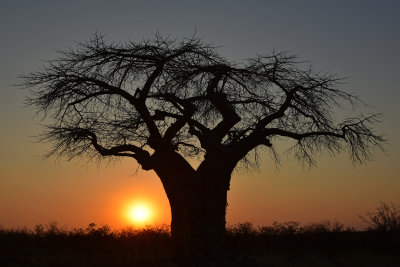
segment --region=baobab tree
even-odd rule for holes
[[[172,217],[171,230],[175,251],[179,257],[214,257],[220,254],[224,243],[226,205],[232,172],[240,162],[251,162],[250,156],[258,149],[263,147],[275,154],[279,139],[290,139],[294,141],[291,151],[298,160],[313,165],[315,155],[324,150],[333,155],[343,150],[348,152],[352,161],[361,162],[369,159],[384,140],[382,136],[375,133],[371,126],[379,120],[377,115],[352,117],[339,122],[334,117],[335,108],[344,104],[356,105],[358,100],[356,96],[339,88],[340,80],[337,76],[315,72],[295,57],[285,53],[274,53],[268,56],[259,55],[244,61],[234,62],[219,56],[216,48],[195,37],[179,41],[157,36],[151,39],[123,44],[105,42],[103,36],[95,35],[89,41],[77,44],[75,48],[59,52],[59,57],[50,61],[43,69],[25,76],[23,84],[34,91],[27,102],[51,120],[45,128],[42,140],[52,142],[53,148],[48,155],[59,155],[73,158],[78,156],[123,157],[133,158],[146,171],[152,170],[157,174],[164,188],[170,204]]]

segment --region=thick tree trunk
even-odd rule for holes
[[[183,259],[202,260],[213,260],[223,257],[225,229],[225,221],[227,198],[227,190],[221,186],[219,189],[217,184],[205,186],[193,184],[192,187],[186,188],[185,192],[180,199],[170,199],[172,218],[171,226],[172,238],[174,243],[175,257]]]
[[[223,257],[224,247],[225,225],[225,220],[227,201],[227,194],[230,179],[233,168],[233,164],[228,164],[220,159],[207,159],[199,166],[197,170],[193,169],[176,154],[160,155],[156,155],[159,164],[155,170],[162,182],[170,203],[172,216],[171,229],[175,258],[182,260],[197,261],[209,261]]]

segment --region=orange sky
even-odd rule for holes
[[[154,211],[151,223],[161,224],[170,222],[169,205],[161,184],[153,172],[139,171],[136,175],[137,164],[131,159],[110,165],[91,163],[81,160],[55,162],[55,158],[44,161],[39,157],[48,150],[48,145],[35,143],[33,136],[40,133],[40,120],[33,116],[33,110],[22,107],[28,92],[11,85],[19,82],[16,76],[40,69],[44,59],[54,58],[55,50],[74,45],[73,40],[83,41],[96,31],[105,33],[108,40],[120,41],[135,40],[153,36],[156,31],[178,37],[192,36],[195,31],[207,42],[222,46],[219,51],[226,57],[238,60],[253,56],[257,53],[270,53],[273,49],[290,51],[312,62],[317,70],[326,71],[349,77],[343,87],[357,93],[371,106],[363,108],[361,112],[381,112],[384,116],[383,123],[377,126],[378,132],[385,132],[390,143],[386,146],[387,156],[378,151],[375,161],[361,166],[352,166],[345,154],[335,158],[323,155],[318,162],[318,167],[306,171],[283,154],[279,172],[268,156],[262,157],[260,170],[253,172],[235,172],[228,197],[227,224],[249,221],[259,225],[269,224],[275,221],[294,220],[303,223],[328,219],[355,226],[363,224],[357,216],[378,206],[381,201],[400,203],[400,142],[398,138],[400,109],[398,102],[400,95],[398,76],[400,54],[399,15],[400,5],[398,1],[385,1],[385,5],[372,1],[365,1],[362,6],[355,2],[341,1],[322,4],[318,1],[306,1],[299,4],[283,1],[255,1],[244,4],[233,1],[174,1],[170,4],[151,1],[115,1],[112,5],[99,1],[87,1],[80,3],[65,3],[26,1],[24,5],[14,3],[0,4],[0,28],[2,35],[2,48],[0,52],[0,148],[0,227],[19,227],[54,221],[69,227],[85,227],[92,222],[119,227],[132,223],[127,220],[126,208],[137,201],[149,202]]]
[[[154,173],[140,170],[135,174],[136,166],[133,160],[128,159],[108,166],[92,164],[87,167],[76,161],[55,164],[52,160],[45,162],[35,158],[34,151],[24,157],[31,158],[31,164],[26,164],[23,169],[12,165],[2,169],[1,177],[8,177],[2,183],[2,193],[0,198],[1,224],[8,227],[25,226],[31,227],[35,224],[56,221],[68,227],[82,227],[92,222],[99,224],[108,224],[114,227],[122,227],[134,223],[127,218],[127,209],[137,202],[144,202],[151,206],[152,217],[148,220],[148,224],[167,224],[171,221],[168,201],[160,182]],[[354,167],[346,161],[345,156],[337,158],[322,157],[319,166],[308,171],[287,160],[282,165],[278,171],[272,161],[265,157],[258,172],[236,172],[232,179],[227,217],[228,224],[250,221],[259,225],[266,225],[275,221],[293,220],[305,223],[327,219],[340,221],[347,225],[358,226],[363,224],[357,216],[378,205],[380,201],[392,201],[398,203],[400,183],[396,175],[398,168],[393,158],[380,155],[374,163]]]

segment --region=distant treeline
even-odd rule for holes
[[[326,221],[319,223],[314,223],[303,226],[296,222],[289,221],[256,228],[248,222],[228,227],[226,234],[226,257],[242,263],[237,266],[324,266],[329,263],[338,264],[330,266],[400,266],[400,231],[379,231],[371,229],[366,231],[357,231],[352,228],[345,228],[342,224]],[[50,223],[44,226],[39,224],[33,230],[23,229],[0,229],[0,266],[140,266],[177,266],[171,260],[171,248],[170,231],[168,226],[138,228],[128,227],[114,231],[107,225],[99,226],[93,223],[86,228],[68,229],[61,227],[56,223]],[[306,265],[297,265],[298,262]]]
[[[357,266],[400,266],[400,231],[399,227],[400,215],[396,205],[382,203],[381,207],[361,218],[369,224],[368,229],[360,231],[347,227],[340,223],[327,221],[302,225],[295,221],[276,222],[268,226],[255,226],[248,222],[227,227],[226,236],[226,253],[225,258],[230,259],[229,263],[215,266]],[[13,229],[7,229],[0,227],[0,266],[66,266],[82,267],[91,266],[179,266],[172,261],[172,253],[170,231],[169,226],[150,226],[143,228],[126,227],[121,229],[113,229],[106,225],[89,224],[87,228],[80,228],[68,229],[53,222],[46,225],[37,225],[32,229],[23,228]]]

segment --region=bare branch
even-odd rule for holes
[[[241,62],[230,62],[217,54],[216,48],[196,38],[184,39],[180,42],[156,35],[154,39],[124,44],[107,44],[99,34],[86,42],[78,44],[77,48],[64,51],[44,69],[25,76],[23,86],[33,88],[33,96],[27,100],[27,104],[36,106],[38,111],[52,117],[54,123],[45,136],[54,143],[53,153],[71,155],[82,155],[92,147],[102,156],[128,156],[138,159],[139,155],[149,155],[161,150],[166,156],[180,147],[183,156],[192,157],[197,153],[214,154],[214,158],[223,155],[235,161],[251,159],[245,157],[259,146],[263,146],[273,152],[274,158],[279,158],[275,149],[276,137],[289,138],[298,141],[292,150],[297,158],[312,164],[316,153],[325,150],[331,153],[347,150],[354,163],[371,159],[375,149],[382,149],[383,137],[373,132],[372,125],[379,122],[377,115],[360,116],[339,122],[335,120],[334,110],[347,104],[354,108],[361,102],[357,97],[338,88],[342,79],[332,74],[315,72],[311,67],[303,67],[305,63],[286,53],[274,53],[269,56],[257,56]],[[85,133],[86,138],[72,139],[71,133]]]

